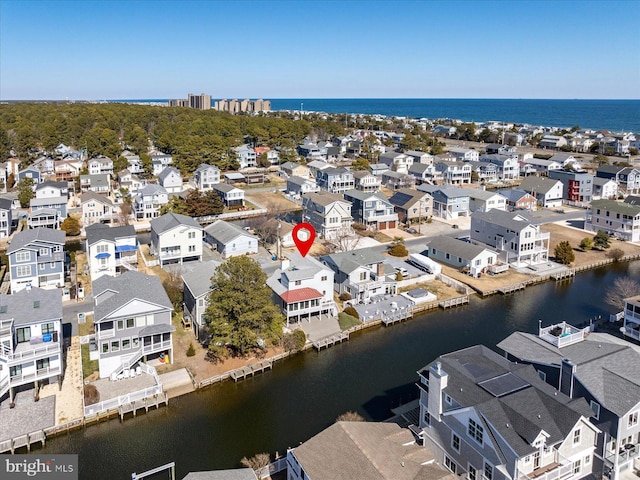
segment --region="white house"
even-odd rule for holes
[[[174,167],[166,167],[158,176],[158,183],[169,193],[178,193],[182,191],[183,187],[183,181],[182,176],[179,170]]]
[[[173,159],[172,155],[159,152],[155,152],[150,155],[152,167],[152,174],[157,177],[165,168],[173,164]],[[136,172],[132,171],[132,173],[141,173],[136,168]],[[130,166],[132,163],[130,160]]]
[[[640,205],[633,205],[626,203],[603,199],[592,201],[586,212],[585,230],[595,232],[602,230],[623,240],[631,242],[636,242],[640,241]]]
[[[392,151],[380,154],[378,162],[388,165],[392,170],[401,173],[408,174],[409,169],[414,162],[414,157],[405,154],[400,152]]]
[[[530,194],[537,199],[539,205],[546,208],[553,208],[562,206],[563,193],[564,189],[563,183],[559,180],[550,179],[545,177],[529,176],[524,179],[519,188],[524,191]]]
[[[315,181],[307,178],[296,176],[291,176],[287,178],[287,192],[294,195],[301,196],[302,194],[309,193],[319,192],[320,188]]]
[[[86,250],[90,276],[93,281],[104,275],[116,276],[128,270],[136,270],[138,261],[137,255],[138,247],[135,229],[132,225],[113,227],[98,223],[86,227]]]
[[[234,148],[240,167],[240,169],[244,169],[258,166],[257,165],[257,156],[255,150],[251,147],[245,144]]]
[[[461,240],[447,236],[439,236],[431,239],[427,244],[426,256],[440,262],[455,268],[460,269],[467,268],[471,276],[478,277],[483,273],[494,271],[493,269],[498,266],[498,257],[497,253],[489,249]]]
[[[139,220],[152,219],[158,217],[161,207],[167,204],[169,197],[167,191],[161,186],[153,184],[149,184],[138,191],[134,197],[132,204],[133,215]]]
[[[594,177],[593,179],[592,200],[607,199],[615,199],[618,194],[618,185],[614,179],[608,178]]]
[[[244,207],[244,191],[231,185],[224,183],[220,183],[213,185],[213,189],[216,193],[221,199],[226,207]]]
[[[146,185],[146,181],[144,181],[134,174],[128,169],[124,169],[117,174],[118,182],[118,188],[127,190],[129,194],[135,194],[142,188]]]
[[[220,169],[216,166],[205,164],[201,164],[199,168],[195,170],[190,183],[197,189],[202,192],[206,192],[212,190],[213,186],[220,183]]]
[[[334,239],[342,235],[353,233],[352,228],[353,218],[351,214],[351,203],[345,200],[342,195],[323,192],[317,193],[309,193],[303,195],[303,219],[314,227],[319,237],[327,239]]]
[[[105,174],[113,174],[114,167],[113,162],[109,157],[102,155],[93,158],[87,162],[88,171],[90,175]]]
[[[477,150],[465,148],[451,148],[447,150],[455,156],[457,160],[465,162],[472,161],[479,161],[479,153]]]
[[[205,241],[218,251],[225,258],[248,254],[254,254],[258,252],[258,244],[259,238],[251,234],[236,224],[226,222],[222,220],[218,220],[204,228],[205,236]]]
[[[202,261],[202,254],[203,228],[192,218],[184,215],[172,213],[168,213],[150,221],[151,230],[150,247],[150,252],[157,256],[161,266],[170,263],[181,263],[194,260]]]
[[[81,195],[82,223],[85,226],[106,221],[111,221],[116,213],[116,208],[111,200],[105,195],[98,194],[93,192],[86,192]]]
[[[482,189],[468,188],[463,188],[464,192],[468,194],[469,198],[469,209],[471,213],[478,211],[485,212],[494,209],[505,211],[507,208],[507,198],[499,193]]]

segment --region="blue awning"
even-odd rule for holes
[[[137,250],[137,246],[135,245],[122,245],[120,246],[116,246],[115,249],[116,252],[130,251],[134,251]]]
[[[107,252],[102,252],[104,253],[99,253],[94,257],[98,259],[106,258],[110,257],[111,254]]]

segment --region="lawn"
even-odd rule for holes
[[[82,367],[83,371],[83,379],[88,377],[99,369],[99,362],[96,360],[90,360],[90,355],[89,344],[82,344],[81,347]]]
[[[88,320],[83,323],[79,323],[78,326],[79,336],[84,336],[89,335],[94,333],[94,325],[92,320]]]
[[[360,324],[360,320],[350,315],[340,311],[338,320],[340,327],[343,331]]]

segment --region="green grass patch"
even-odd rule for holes
[[[99,369],[99,364],[98,360],[90,360],[90,355],[89,344],[82,344],[81,347],[81,352],[83,375],[83,379],[87,377]]]
[[[343,312],[340,312],[338,317],[339,325],[343,331],[360,324],[360,320],[350,315]]]
[[[374,237],[375,240],[381,243],[388,243],[393,241],[393,238],[385,234],[377,231]]]

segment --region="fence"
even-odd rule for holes
[[[263,479],[267,478],[276,473],[286,470],[287,466],[286,457],[278,459],[266,466],[254,471],[259,479]]]
[[[436,278],[446,284],[455,288],[459,293],[463,293],[467,296],[469,292],[467,286],[443,274],[437,274]]]
[[[89,405],[84,407],[84,416],[94,415],[106,411],[118,408],[120,406],[155,396],[162,393],[162,384],[157,385],[134,392],[100,402],[96,404]]]

